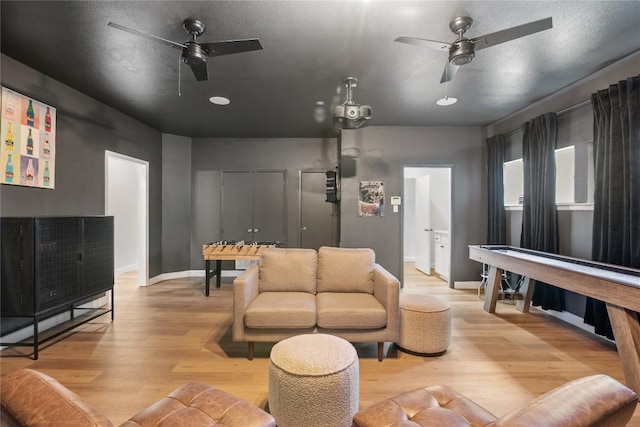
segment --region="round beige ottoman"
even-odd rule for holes
[[[443,354],[447,349],[451,340],[451,317],[450,304],[436,297],[428,295],[400,293],[400,336],[398,346],[403,350],[416,353],[435,356]]]
[[[276,420],[277,427],[351,427],[353,417],[358,410],[359,398],[359,369],[357,353],[352,344],[341,338],[324,334],[307,334],[288,338],[276,344],[271,350],[269,366],[269,389],[268,393],[269,411]]]

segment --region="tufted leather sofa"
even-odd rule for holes
[[[113,427],[112,422],[82,401],[79,396],[67,389],[57,381],[43,373],[29,369],[22,369],[2,378],[0,385],[0,397],[1,401],[0,426],[5,427],[21,426],[32,427],[60,427],[64,426],[83,427]],[[275,427],[275,421],[270,415],[249,403],[220,390],[203,384],[189,383],[177,389],[162,399],[143,410],[124,423],[120,427],[167,427],[171,426],[210,427],[218,426],[235,427]]]
[[[263,251],[259,265],[252,265],[233,281],[233,341],[238,342],[248,342],[248,359],[253,359],[253,342],[277,342],[296,335],[315,333],[323,333],[340,337],[350,342],[378,342],[378,359],[382,362],[384,342],[397,342],[399,337],[399,281],[385,269],[375,262],[375,252],[368,248],[353,248],[321,247],[317,252],[312,249],[297,249],[269,248]]]
[[[614,379],[605,375],[594,375],[571,381],[535,399],[529,404],[498,418],[472,401],[446,386],[431,386],[411,391],[375,404],[357,413],[354,417],[353,427],[440,427],[445,426],[470,427],[586,427],[625,426],[633,414],[637,404],[638,397],[636,393]]]

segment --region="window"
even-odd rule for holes
[[[593,143],[589,143],[560,148],[555,151],[556,171],[556,204],[593,203],[594,174],[593,169]],[[503,174],[504,192],[504,204],[508,206],[519,205],[523,202],[522,198],[524,190],[523,165],[523,158],[504,162]],[[583,165],[585,166],[576,168],[576,165]]]

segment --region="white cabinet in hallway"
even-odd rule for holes
[[[445,280],[448,280],[450,265],[449,238],[448,230],[437,230],[434,232],[435,236],[435,270],[436,274]]]

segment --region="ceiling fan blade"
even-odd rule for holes
[[[453,65],[448,62],[447,62],[444,69],[441,79],[440,83],[444,83],[452,80],[457,71],[460,67],[460,66]]]
[[[442,51],[446,51],[451,48],[451,44],[449,43],[425,39],[410,37],[402,36],[395,39],[394,41],[409,44],[428,47],[437,50]]]
[[[474,44],[475,50],[479,50],[512,40],[552,28],[552,17],[547,18],[499,31],[471,39]]]
[[[129,28],[113,22],[109,22],[108,26],[139,36],[167,45],[174,48],[181,49],[186,48],[186,45],[168,40],[163,38],[144,33],[134,29]]]
[[[211,57],[232,54],[251,51],[260,50],[264,49],[258,39],[248,39],[246,40],[235,40],[206,43],[201,43],[200,46],[207,52],[207,56]]]
[[[208,75],[207,66],[206,62],[201,62],[200,64],[194,65],[190,65],[190,67],[197,81],[204,81],[208,80]]]

